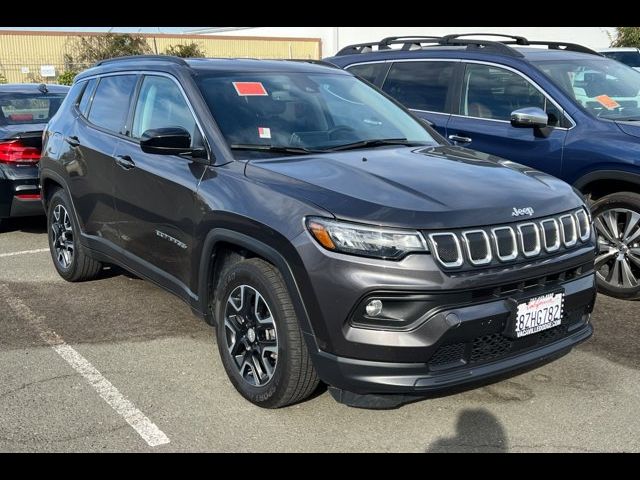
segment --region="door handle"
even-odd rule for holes
[[[122,168],[126,170],[129,170],[135,168],[135,163],[130,156],[126,155],[119,155],[115,157],[115,159],[116,163]]]
[[[448,139],[456,143],[465,144],[471,143],[472,139],[471,138],[457,135],[450,135],[449,134]]]
[[[76,136],[71,136],[69,137],[65,137],[65,141],[72,147],[76,147],[80,146],[80,142],[78,137]]]

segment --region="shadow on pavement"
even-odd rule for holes
[[[45,216],[38,216],[34,217],[26,217],[3,219],[1,223],[0,230],[3,233],[20,231],[26,233],[46,233],[47,229],[46,218]]]
[[[452,437],[444,437],[433,442],[426,451],[427,453],[466,452],[508,452],[508,440],[504,429],[497,417],[485,409],[465,409],[459,415],[456,426],[456,435]]]

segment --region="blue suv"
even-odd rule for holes
[[[523,37],[488,34],[466,34],[440,37],[390,37],[378,42],[348,46],[326,60],[353,73],[375,85],[429,123],[452,143],[511,160],[559,177],[577,188],[589,201],[598,235],[599,252],[596,262],[598,284],[600,292],[619,298],[640,298],[640,73],[581,45],[556,42],[530,41]],[[512,185],[504,184],[505,203],[510,198]],[[476,38],[500,37],[499,41]]]

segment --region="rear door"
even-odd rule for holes
[[[117,242],[118,236],[113,198],[114,186],[115,152],[119,139],[123,134],[137,78],[136,74],[120,74],[89,80],[78,106],[80,114],[73,128],[67,132],[64,139],[68,150],[61,158],[69,179],[69,185],[77,214],[86,234],[111,242]]]
[[[436,130],[443,136],[447,136],[447,129],[453,103],[456,96],[458,72],[460,62],[451,60],[422,59],[414,61],[397,61],[392,63],[388,73],[382,85],[382,90],[413,111],[416,115],[433,123]]]
[[[465,147],[499,156],[509,160],[524,164],[559,177],[562,171],[563,148],[570,123],[559,106],[528,79],[516,71],[491,64],[468,62],[462,80],[457,113],[450,118],[446,135],[452,142]],[[536,136],[533,129],[512,127],[510,121],[512,111],[526,107],[539,107],[547,112],[552,127],[546,137]]]

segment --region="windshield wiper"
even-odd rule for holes
[[[302,147],[291,147],[272,145],[250,144],[231,144],[229,149],[233,150],[262,151],[277,153],[299,154],[303,154],[318,153],[318,150],[312,150]]]
[[[623,121],[634,122],[640,121],[640,118],[636,117],[610,117],[611,120],[619,121]]]
[[[405,138],[396,138],[394,139],[379,139],[365,140],[337,146],[324,149],[324,151],[336,151],[356,149],[390,145],[400,145],[411,146],[424,145],[427,143],[409,141]]]

